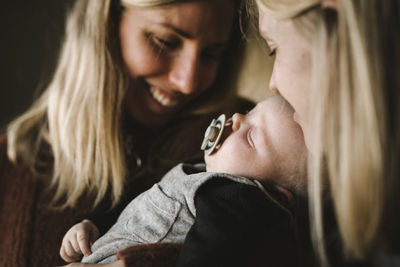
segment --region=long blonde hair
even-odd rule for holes
[[[384,249],[392,244],[394,232],[398,223],[397,215],[391,214],[395,209],[398,213],[400,192],[399,184],[400,170],[399,165],[400,118],[399,103],[400,78],[398,74],[400,61],[399,55],[400,37],[397,28],[399,24],[399,1],[357,0],[338,1],[338,10],[322,8],[320,0],[287,1],[265,0],[256,0],[260,11],[279,19],[293,19],[297,28],[309,38],[310,50],[313,62],[309,117],[312,143],[310,147],[309,174],[309,187],[311,224],[314,242],[323,263],[327,263],[324,244],[322,189],[327,181],[331,192],[336,218],[345,255],[354,259],[362,259],[368,257],[368,253],[375,249]]]
[[[123,191],[127,173],[123,133],[121,125],[123,100],[129,79],[121,60],[118,33],[119,21],[123,7],[138,6],[148,7],[181,2],[177,0],[124,0],[120,2],[115,0],[77,0],[67,18],[66,32],[57,67],[50,83],[38,100],[26,112],[10,123],[7,131],[8,137],[8,156],[13,162],[22,161],[36,171],[45,170],[45,174],[52,177],[51,181],[56,190],[54,201],[61,201],[61,207],[74,206],[79,197],[86,192],[96,192],[96,204],[102,199],[110,188],[114,204],[118,201]],[[203,114],[213,112],[231,100],[237,89],[231,85],[236,81],[225,82],[240,64],[240,32],[234,28],[232,35],[232,44],[228,49],[229,56],[238,62],[237,64],[225,62],[227,66],[236,66],[219,72],[215,86],[179,113],[180,117],[192,114]]]

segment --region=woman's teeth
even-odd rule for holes
[[[167,96],[159,89],[155,87],[150,87],[150,90],[151,94],[155,100],[163,106],[168,107],[173,107],[175,106],[180,102],[176,99],[172,99]]]

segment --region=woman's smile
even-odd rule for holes
[[[163,115],[172,114],[178,109],[181,104],[185,102],[186,97],[183,95],[172,91],[172,90],[150,83],[149,83],[142,79],[142,84],[141,89],[142,93],[145,98],[146,105],[147,105],[150,112],[156,116],[163,117]]]
[[[149,90],[154,100],[155,100],[164,107],[168,108],[172,108],[177,106],[180,102],[180,101],[179,97],[176,97],[170,95],[168,91],[156,86],[150,86]]]

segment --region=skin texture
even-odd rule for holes
[[[232,132],[223,142],[221,146],[215,153],[205,156],[207,171],[228,173],[256,179],[262,182],[279,185],[290,190],[299,191],[305,190],[305,175],[297,175],[303,170],[305,162],[304,157],[306,150],[301,129],[293,119],[293,110],[288,103],[279,96],[275,96],[267,99],[260,103],[246,115],[235,113],[232,118]]]
[[[216,1],[197,1],[152,8],[127,8],[123,13],[120,25],[120,33],[122,56],[131,78],[131,85],[126,96],[126,104],[129,113],[134,120],[144,125],[151,126],[158,126],[167,122],[185,104],[209,88],[215,80],[221,56],[228,42],[232,25],[234,10],[234,6],[232,2],[224,0]],[[149,92],[158,91],[154,94]]]
[[[295,111],[294,116],[295,121],[299,123],[302,128],[306,141],[307,146],[309,146],[309,139],[308,141],[309,132],[307,128],[308,114],[308,110],[310,94],[311,59],[307,44],[296,29],[292,20],[286,19],[279,20],[269,17],[261,12],[259,14],[259,30],[261,35],[267,43],[275,57],[272,74],[269,86],[270,90],[281,95],[288,101]]]

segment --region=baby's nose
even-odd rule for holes
[[[244,117],[245,116],[239,113],[235,113],[232,117],[231,119],[232,121],[232,129],[233,131],[237,131],[240,127],[240,125]]]

